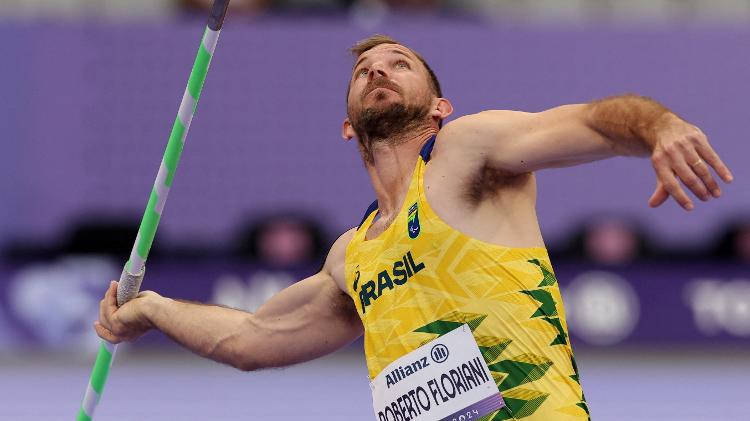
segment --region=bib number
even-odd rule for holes
[[[469,421],[492,413],[504,406],[504,402],[493,379],[469,327],[465,324],[390,363],[370,384],[373,396],[373,405],[377,421]]]

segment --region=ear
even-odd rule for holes
[[[451,103],[448,99],[444,98],[435,98],[433,102],[431,111],[429,115],[437,120],[443,120],[449,116],[453,113],[453,107]]]
[[[349,118],[348,117],[343,121],[341,133],[343,139],[347,141],[348,141],[354,138],[356,134],[352,126]]]

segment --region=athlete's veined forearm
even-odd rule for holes
[[[273,297],[255,313],[247,312],[219,306],[199,304],[160,297],[153,298],[143,310],[151,325],[181,345],[201,356],[247,371],[271,367],[285,366],[310,360],[334,351],[350,343],[362,334],[362,326],[350,300],[325,273],[319,273],[290,286]]]
[[[247,360],[252,348],[245,348],[248,344],[248,336],[261,336],[253,322],[253,314],[235,309],[214,305],[208,305],[160,297],[155,299],[145,307],[144,312],[154,328],[160,331],[182,346],[201,356],[244,370],[251,369],[250,364]]]
[[[606,138],[612,141],[612,146],[618,155],[645,156],[652,152],[657,141],[657,134],[662,126],[673,119],[679,118],[666,107],[658,102],[650,98],[636,95],[625,95],[609,97],[589,103],[586,108],[586,123],[594,130]]]

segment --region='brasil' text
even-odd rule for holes
[[[376,275],[376,280],[370,280],[362,285],[359,294],[362,312],[366,313],[366,307],[370,305],[382,295],[385,290],[390,290],[397,286],[404,284],[417,273],[425,268],[424,262],[415,263],[414,259],[411,252],[407,252],[400,260],[394,261],[390,270],[383,270]]]

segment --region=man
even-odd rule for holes
[[[733,176],[707,142],[706,135],[653,100],[632,95],[609,98],[585,104],[563,106],[538,113],[488,111],[459,118],[441,127],[453,110],[431,69],[417,53],[387,36],[375,36],[359,42],[353,49],[355,60],[347,98],[348,116],[343,123],[342,136],[349,140],[355,137],[377,197],[360,225],[346,232],[334,243],[320,272],[282,291],[253,314],[226,308],[181,302],[147,291],[117,309],[115,281],[106,294],[95,329],[102,338],[114,343],[134,340],[150,329],[157,329],[199,355],[246,370],[289,365],[319,357],[352,342],[363,334],[377,420],[439,420],[449,415],[496,420],[516,419],[543,420],[588,419],[588,413],[570,347],[560,293],[541,236],[535,212],[535,170],[569,166],[614,156],[650,156],[657,176],[656,188],[648,203],[655,208],[671,196],[687,211],[694,207],[680,182],[702,201],[720,197],[721,190],[710,171],[712,167],[725,183]]]

